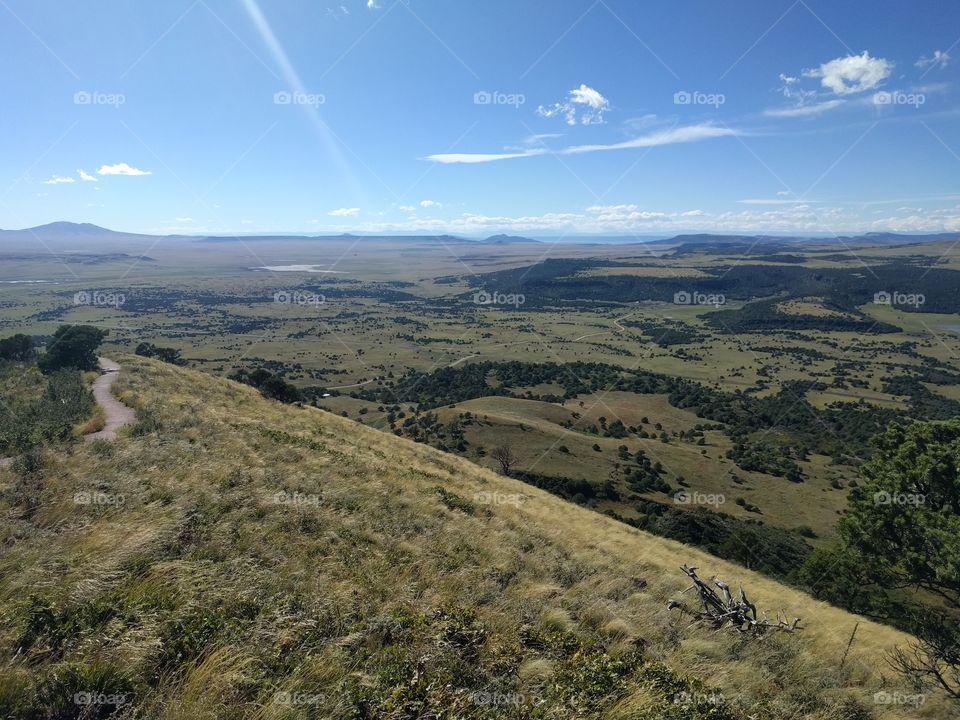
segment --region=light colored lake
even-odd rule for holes
[[[330,270],[322,269],[321,265],[308,265],[295,264],[291,265],[269,266],[252,267],[251,270],[261,270],[277,272],[297,272],[320,273],[344,273],[347,271]]]

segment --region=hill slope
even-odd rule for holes
[[[326,413],[269,402],[247,387],[139,357],[124,356],[116,393],[137,408],[140,427],[114,444],[97,442],[49,459],[40,477],[26,480],[1,470],[2,551],[0,555],[0,717],[105,717],[113,713],[166,718],[228,717],[410,718],[415,717],[822,718],[911,717],[910,705],[875,705],[877,690],[906,692],[882,665],[883,651],[909,639],[678,543],[653,537],[462,460]],[[665,606],[685,585],[676,567],[685,562],[747,588],[758,607],[804,617],[808,629],[797,635],[771,635],[759,642],[693,627]],[[922,711],[929,717],[946,717],[949,710],[929,695]],[[839,661],[858,620],[856,639],[842,668]]]

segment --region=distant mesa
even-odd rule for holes
[[[797,242],[803,240],[811,240],[807,238],[788,236],[752,235],[724,235],[705,233],[698,234],[686,234],[674,236],[664,242],[671,244],[678,244],[717,245],[751,243],[782,243]]]
[[[722,251],[728,253],[758,254],[765,252],[773,252],[804,245],[838,245],[845,247],[860,245],[874,245],[893,246],[935,242],[956,239],[960,233],[901,234],[885,232],[871,232],[866,234],[843,236],[786,236],[757,234],[753,235],[726,235],[705,233],[678,235],[662,242],[663,244],[679,246],[676,252],[683,253],[702,251]]]
[[[519,236],[513,236],[505,234],[498,234],[489,237],[481,241],[485,244],[505,244],[528,243],[539,243],[540,241],[530,238]]]

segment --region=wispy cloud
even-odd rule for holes
[[[99,168],[98,174],[102,176],[145,176],[153,174],[149,171],[146,171],[133,167],[127,163],[122,162],[112,165],[104,165]]]
[[[581,145],[569,146],[556,151],[556,154],[567,155],[651,147],[691,142],[720,137],[737,135],[742,133],[729,127],[705,123],[659,131],[617,143]],[[510,153],[445,153],[429,155],[426,159],[445,164],[464,163],[468,164],[489,162],[548,154],[548,150],[541,148],[532,148],[526,151]]]
[[[70,184],[75,182],[74,178],[71,177],[59,176],[54,175],[54,176],[44,182],[44,184],[50,185],[63,184]]]
[[[546,154],[548,151],[541,149],[532,149],[524,152],[506,153],[445,153],[429,155],[426,159],[445,164],[453,164],[457,163],[470,164],[484,163],[502,160],[520,158]]]
[[[78,169],[77,172],[81,180],[87,182],[98,182],[98,178],[88,173],[82,169]]]
[[[764,115],[771,117],[806,117],[818,115],[832,109],[843,105],[846,101],[839,99],[833,99],[810,105],[800,105],[792,107],[780,108],[772,108],[764,111]]]
[[[921,56],[915,63],[915,67],[926,69],[935,66],[942,68],[946,67],[950,60],[950,56],[946,51],[935,50],[931,57]]]
[[[721,137],[738,135],[740,132],[731,128],[707,123],[695,125],[673,128],[656,132],[643,136],[612,144],[599,144],[572,146],[564,149],[561,154],[576,154],[605,151],[653,147],[657,146],[692,142]]]
[[[361,211],[360,208],[350,208],[344,207],[329,211],[327,214],[332,217],[355,217],[359,215]]]

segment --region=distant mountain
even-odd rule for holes
[[[747,235],[719,235],[706,233],[688,234],[678,235],[662,242],[665,243],[686,245],[691,244],[709,246],[735,244],[773,243],[780,244],[813,240],[815,238],[807,238],[791,236]]]
[[[114,231],[91,223],[78,223],[63,221],[58,221],[23,229],[0,230],[0,239],[11,241],[24,241],[49,240],[64,241],[73,239],[90,241],[92,240],[131,239],[139,238],[143,240],[152,236],[147,235]]]
[[[256,235],[245,234],[197,236],[175,235],[153,235],[116,231],[90,223],[56,222],[23,229],[0,230],[0,240],[36,243],[37,239],[45,241],[144,240],[157,237],[177,238],[197,242],[222,243],[248,241],[299,241],[356,240],[404,243],[472,244],[494,245],[535,244],[550,241],[500,233],[478,241],[450,235],[356,235],[347,233],[336,235],[313,235],[290,232]],[[960,238],[960,233],[902,234],[886,232],[871,232],[866,234],[843,236],[797,236],[693,233],[677,235],[668,239],[618,236],[602,237],[565,237],[563,241],[572,244],[617,244],[656,243],[682,246],[689,252],[699,249],[719,248],[729,250],[742,246],[768,251],[776,247],[802,244],[891,245],[934,242]]]
[[[193,242],[204,243],[222,243],[239,242],[262,241],[279,241],[325,239],[326,238],[313,237],[302,235],[290,235],[215,235],[190,238]],[[337,236],[337,238],[344,238],[347,236]]]
[[[312,235],[292,233],[288,234],[264,235],[214,235],[192,238],[195,242],[210,243],[248,242],[299,241],[328,241],[361,240],[365,242],[374,241],[378,242],[419,243],[456,244],[470,242],[462,238],[449,235],[426,236],[414,235],[358,235],[347,233],[336,235]]]
[[[716,235],[707,233],[676,235],[663,243],[681,245],[680,251],[689,253],[701,250],[719,249],[724,251],[761,253],[803,244],[830,245],[837,244],[845,246],[854,245],[901,245],[934,242],[960,238],[960,233],[902,234],[883,232],[872,232],[859,235],[841,236],[782,236],[760,235]]]
[[[506,244],[529,243],[539,243],[541,241],[521,236],[513,236],[505,234],[498,234],[489,237],[481,241],[484,244],[495,244],[499,245]]]
[[[23,232],[29,232],[37,234],[78,235],[87,236],[91,235],[112,234],[120,234],[106,228],[89,223],[76,223],[64,221],[57,221],[27,229]]]
[[[835,239],[849,243],[860,243],[893,245],[951,240],[960,238],[960,232],[950,232],[926,234],[902,234],[887,232],[871,232],[866,234],[851,236],[843,236]]]

